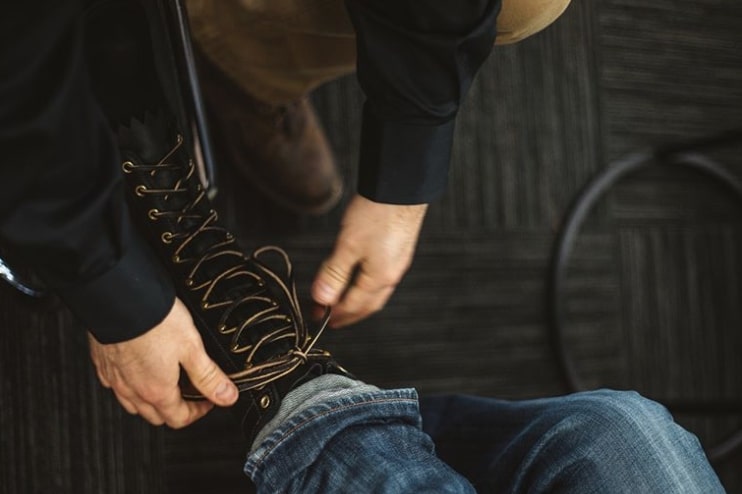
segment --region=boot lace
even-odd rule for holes
[[[284,250],[275,246],[260,247],[247,257],[240,249],[232,233],[219,224],[217,212],[208,206],[206,192],[198,180],[196,167],[192,159],[188,159],[186,166],[170,160],[183,145],[183,137],[178,134],[175,146],[155,164],[144,164],[125,161],[121,167],[126,174],[137,173],[149,175],[154,186],[139,184],[134,189],[135,195],[140,198],[156,196],[162,199],[158,204],[173,204],[169,207],[153,208],[148,211],[150,221],[171,220],[167,223],[175,227],[160,234],[161,242],[175,246],[171,261],[175,264],[189,265],[184,282],[188,290],[200,293],[200,308],[204,311],[221,310],[216,332],[229,339],[228,350],[234,354],[245,354],[244,369],[228,375],[242,391],[262,388],[269,383],[279,379],[314,357],[329,356],[328,352],[313,348],[329,321],[330,309],[326,308],[316,333],[312,336],[302,315],[296,289],[291,261]],[[262,350],[278,342],[289,347],[288,351],[262,360],[258,357]],[[269,256],[276,257],[284,272],[279,274],[264,260]],[[170,185],[162,186],[157,175],[171,177]],[[267,288],[269,284],[278,290],[279,298]],[[279,297],[287,303],[280,304]]]

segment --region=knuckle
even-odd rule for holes
[[[353,257],[357,257],[359,253],[363,251],[363,243],[353,235],[349,235],[344,230],[336,241],[335,253],[343,253]]]
[[[138,415],[138,412],[135,406],[127,400],[121,398],[120,396],[116,395],[116,398],[119,403],[126,412],[131,415]]]
[[[386,304],[386,301],[382,298],[380,298],[373,301],[372,302],[369,307],[369,313],[374,313],[378,312],[382,310]]]
[[[402,278],[403,272],[395,271],[385,271],[380,275],[379,279],[381,284],[385,287],[393,287],[397,286],[400,282]]]
[[[103,387],[110,389],[112,386],[110,381],[98,368],[97,372],[97,376],[99,381]]]
[[[131,415],[137,415],[138,413],[136,409],[132,404],[125,400],[122,400],[121,397],[117,396],[117,400],[127,413]]]
[[[99,374],[99,376],[105,377],[107,382],[115,389],[119,388],[123,385],[123,381],[117,373],[108,373],[107,375],[105,374]]]
[[[213,361],[209,360],[200,368],[197,377],[197,382],[203,386],[207,386],[214,385],[218,382],[220,374],[220,370]]]
[[[116,394],[124,397],[125,398],[130,399],[133,394],[131,390],[127,385],[122,382],[118,381],[112,381],[110,387]]]
[[[396,287],[402,279],[402,273],[397,271],[384,269],[374,272],[364,272],[363,275],[358,277],[356,284],[361,290],[368,292],[375,292],[379,290],[392,287]]]
[[[144,401],[153,405],[161,405],[165,403],[166,399],[164,391],[161,387],[157,386],[147,386],[139,390],[138,394]]]
[[[184,332],[182,340],[178,342],[183,352],[187,355],[198,355],[205,351],[203,346],[203,342],[199,334],[194,327],[194,331]]]
[[[355,320],[360,320],[365,318],[380,311],[383,305],[381,305],[374,301],[375,302],[370,302],[362,308],[358,310],[352,315]]]
[[[185,417],[177,416],[179,417],[171,417],[166,420],[166,424],[173,429],[180,429],[185,428],[191,422]]]
[[[346,283],[349,278],[349,274],[334,264],[326,263],[323,268],[323,270],[327,277],[337,282],[342,283]]]
[[[199,405],[193,406],[183,402],[175,410],[166,417],[166,422],[168,426],[174,429],[181,429],[186,427],[197,421],[207,413],[210,408],[205,408]]]

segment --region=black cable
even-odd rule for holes
[[[206,186],[209,197],[213,199],[217,192],[215,160],[208,127],[204,100],[202,96],[190,33],[190,29],[184,0],[169,0],[169,7],[170,21],[177,37],[181,63],[181,76],[189,96],[190,108],[195,128],[195,137],[198,141],[198,147],[205,170]]]
[[[552,341],[562,379],[570,392],[587,390],[577,368],[564,338],[565,304],[564,288],[569,259],[581,227],[589,213],[597,202],[609,189],[626,176],[653,165],[659,164],[689,168],[715,179],[727,187],[742,201],[742,183],[718,162],[692,151],[739,141],[742,132],[734,131],[680,146],[667,147],[654,152],[636,153],[612,163],[583,188],[572,204],[557,237],[552,257],[547,288],[547,308]],[[673,412],[707,414],[742,414],[742,400],[706,402],[666,400],[662,402]],[[725,440],[706,450],[711,462],[718,463],[728,458],[742,447],[742,428]]]

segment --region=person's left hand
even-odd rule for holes
[[[312,285],[312,297],[318,304],[334,306],[330,326],[339,327],[354,323],[382,309],[411,264],[417,241],[427,208],[427,204],[411,205],[398,205],[377,203],[356,194],[346,209],[333,253],[322,265]]]

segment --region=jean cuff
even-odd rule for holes
[[[335,435],[347,428],[363,424],[395,421],[408,424],[421,429],[422,424],[419,411],[417,392],[413,389],[409,388],[355,394],[342,397],[313,406],[293,416],[276,429],[252,452],[248,456],[244,469],[245,473],[258,485],[269,486],[285,483],[286,478],[301,473],[312,464]]]

